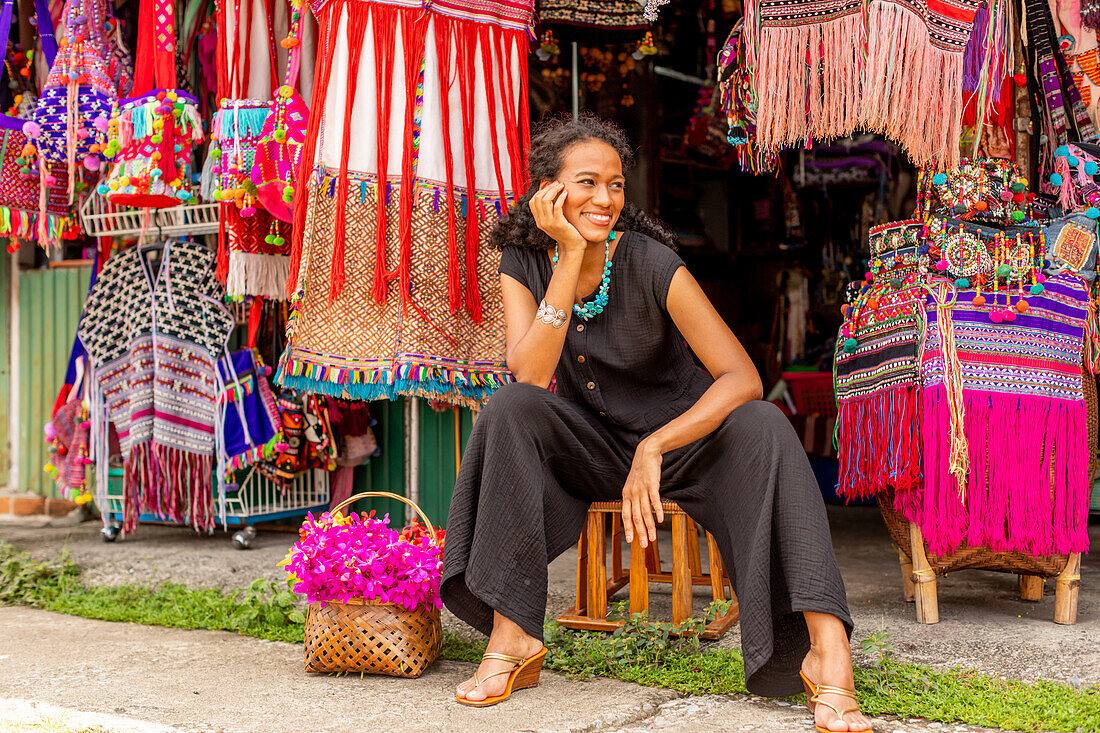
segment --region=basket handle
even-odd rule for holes
[[[438,545],[438,537],[436,529],[426,515],[417,504],[405,497],[388,492],[378,491],[372,491],[368,492],[363,492],[353,495],[329,511],[334,514],[354,502],[362,498],[378,497],[383,498],[395,499],[405,503],[414,510],[430,531],[433,541]]]

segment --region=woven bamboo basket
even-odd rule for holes
[[[338,672],[359,672],[409,678],[419,677],[438,657],[442,643],[442,629],[439,609],[427,604],[411,611],[390,603],[381,603],[361,599],[346,603],[314,603],[309,606],[304,632],[305,669],[309,672],[325,673]],[[364,492],[352,496],[332,511],[338,511],[360,498],[382,497],[400,500],[413,508],[425,524],[433,538],[437,537],[435,528],[417,505],[404,497],[385,492]]]
[[[1017,552],[996,552],[987,547],[962,545],[949,555],[939,556],[928,553],[927,557],[931,568],[936,575],[945,575],[950,572],[972,568],[1011,573],[1030,574],[1045,577],[1054,577],[1061,573],[1067,562],[1067,556],[1036,557]],[[893,509],[893,491],[878,495],[879,507],[894,544],[909,558],[913,558],[908,520]]]

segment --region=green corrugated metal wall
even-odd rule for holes
[[[86,295],[90,276],[90,267],[31,270],[22,271],[19,275],[19,413],[20,417],[19,454],[20,489],[50,496],[60,496],[53,481],[42,469],[51,458],[43,438],[43,426],[50,416],[55,398],[63,381],[76,329]]]
[[[434,524],[442,528],[445,524],[456,473],[455,431],[457,426],[462,450],[472,428],[472,412],[466,409],[437,412],[431,409],[425,401],[419,400],[420,457],[419,464],[420,506]],[[378,422],[374,429],[381,451],[380,455],[358,470],[355,479],[355,491],[384,491],[405,495],[405,401],[373,402],[372,411]],[[359,512],[374,509],[380,513],[388,512],[394,517],[404,517],[405,505],[395,500],[370,499],[358,501],[355,507]]]
[[[11,303],[10,274],[15,255],[0,255],[0,424],[0,482],[0,486],[7,484],[8,480],[11,456],[11,449],[9,432],[10,420],[11,360],[12,356],[11,343]],[[0,244],[6,246],[8,240],[0,238]]]

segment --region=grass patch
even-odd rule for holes
[[[176,584],[164,584],[152,589],[139,586],[88,586],[79,580],[80,571],[65,555],[54,561],[40,562],[0,542],[0,605],[20,604],[83,617],[191,629],[226,630],[275,641],[302,642],[303,630],[301,604],[285,585],[262,580],[241,591],[195,590]],[[856,684],[862,710],[871,716],[888,715],[1026,731],[1100,731],[1100,687],[1077,690],[1059,683],[1002,681],[969,670],[938,670],[895,660],[887,637],[875,634],[862,645],[878,658],[875,666],[856,669]],[[548,668],[576,678],[609,677],[693,695],[719,693],[746,694],[741,655],[735,650],[699,647],[696,640],[683,641],[669,635],[669,627],[637,616],[626,618],[626,627],[615,634],[569,631],[552,622],[547,623]],[[443,658],[476,663],[484,652],[485,643],[466,641],[448,632],[444,634]],[[801,695],[790,700],[804,702]]]

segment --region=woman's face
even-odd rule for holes
[[[572,145],[567,151],[562,169],[557,178],[563,184],[567,195],[563,208],[564,216],[588,242],[605,242],[617,221],[624,205],[625,197],[625,179],[623,175],[621,159],[613,147],[603,142],[592,140]]]

